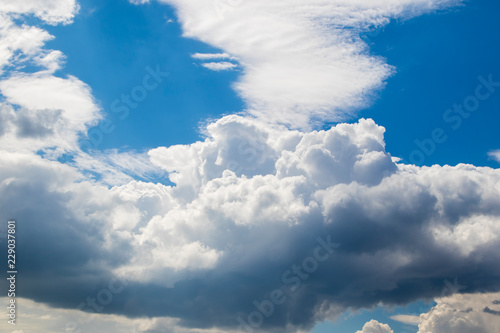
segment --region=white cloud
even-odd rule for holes
[[[232,69],[238,67],[236,64],[228,62],[210,62],[206,63],[203,63],[202,66],[211,70],[218,71],[227,70]]]
[[[169,172],[171,181],[178,184],[173,193],[182,202],[190,203],[188,211],[182,206],[161,218],[156,219],[143,230],[143,239],[181,239],[187,235],[176,234],[176,230],[189,230],[190,242],[202,238],[206,244],[213,244],[206,236],[220,229],[221,220],[239,227],[287,226],[305,223],[321,207],[326,222],[343,234],[343,225],[355,217],[345,217],[351,211],[356,211],[356,220],[368,219],[359,228],[374,228],[373,220],[397,228],[400,219],[416,220],[426,239],[440,249],[455,249],[458,258],[469,258],[480,251],[497,246],[500,233],[493,222],[499,213],[494,203],[499,190],[495,186],[500,180],[497,170],[469,166],[420,168],[394,164],[389,154],[384,151],[383,129],[370,120],[362,120],[355,125],[341,124],[328,131],[305,133],[270,127],[236,116],[228,116],[207,127],[207,140],[189,145],[154,149],[149,152],[152,162]],[[416,264],[418,260],[414,252],[402,249],[397,246],[399,250],[375,252],[373,260],[383,260],[385,269],[396,271]],[[394,236],[402,242],[418,242],[410,224],[405,235]],[[476,213],[470,213],[468,208],[475,202],[481,202]],[[483,228],[484,232],[469,232],[471,228]],[[435,233],[452,228],[454,233]],[[233,233],[228,239],[239,239]]]
[[[440,225],[432,230],[436,241],[451,248],[454,248],[463,255],[467,256],[477,248],[498,240],[500,236],[500,225],[498,222],[498,218],[493,216],[473,216],[473,217],[462,219],[457,223],[453,225]]]
[[[333,0],[317,0],[305,2],[297,0],[270,2],[265,0],[243,1],[160,0],[176,7],[185,36],[198,39],[237,57],[244,70],[241,79],[233,86],[248,104],[250,113],[260,116],[268,121],[285,123],[306,128],[310,122],[319,119],[340,119],[344,114],[368,104],[370,94],[382,86],[384,81],[394,70],[380,58],[369,54],[368,47],[358,35],[373,26],[387,25],[391,18],[406,18],[454,4],[459,1],[395,0],[361,1]]]
[[[0,13],[17,14],[33,14],[39,18],[50,24],[56,24],[61,23],[66,24],[71,23],[75,15],[79,11],[79,6],[75,0],[44,0],[43,2],[36,0],[19,0],[15,1],[5,0],[0,0]]]
[[[226,53],[195,53],[190,56],[194,59],[205,61],[214,60],[222,60],[226,59],[231,60],[237,60],[236,58]],[[210,62],[206,62],[201,64],[202,66],[211,70],[217,71],[230,70],[239,66],[237,64],[226,61],[222,61],[216,62],[212,61]]]
[[[36,27],[31,27],[24,25],[15,25],[10,17],[0,11],[0,73],[3,71],[5,66],[14,65],[16,64],[21,65],[28,60],[37,56],[43,53],[41,48],[45,42],[54,38],[46,31]],[[15,51],[21,51],[21,54],[14,57]]]
[[[58,70],[62,68],[65,58],[64,54],[60,51],[56,50],[52,50],[52,51],[40,54],[37,58],[35,58],[36,62],[42,67],[46,68],[48,73],[53,73]]]
[[[99,110],[90,91],[90,87],[72,75],[65,79],[49,75],[37,73],[33,74],[22,74],[14,75],[7,79],[0,82],[0,90],[8,102],[30,110],[41,110],[45,109],[62,110],[65,116],[75,128],[77,131],[86,129],[89,123],[95,122],[99,115]]]
[[[14,75],[7,79],[0,82],[0,90],[8,102],[32,110],[50,109],[61,110],[71,123],[77,130],[81,130],[85,129],[87,124],[95,121],[99,111],[95,103],[89,86],[71,75],[65,79],[43,74],[36,73],[34,74],[22,74]]]
[[[89,153],[80,152],[74,156],[73,161],[76,166],[83,170],[93,172],[97,174],[101,177],[101,182],[112,186],[117,185],[126,184],[137,178],[147,180],[155,176],[162,176],[163,172],[160,168],[152,164],[145,153],[139,153],[130,151],[126,152],[120,152],[115,149],[111,150],[106,150],[102,152],[98,151],[92,151]]]
[[[500,300],[500,293],[473,294],[457,294],[447,297],[436,299],[437,305],[427,313],[420,315],[419,333],[468,333],[472,332],[483,333],[494,333],[500,331],[500,306],[498,305]]]
[[[221,59],[225,59],[236,60],[236,58],[229,55],[230,54],[224,53],[196,53],[191,55],[192,58],[200,60],[208,60]]]
[[[0,82],[0,91],[7,102],[0,106],[0,111],[5,119],[10,119],[10,123],[0,140],[5,143],[5,147],[10,147],[15,150],[20,148],[34,150],[52,147],[56,147],[60,149],[78,151],[77,139],[91,126],[101,118],[100,111],[93,98],[89,87],[75,77],[59,78],[45,72],[40,72],[33,74],[17,73]],[[19,109],[16,112],[14,106]]]
[[[396,315],[389,317],[393,320],[401,322],[407,324],[414,325],[418,325],[420,322],[420,316],[410,315],[399,314],[401,315]]]
[[[393,333],[393,331],[388,324],[382,324],[375,320],[371,320],[364,325],[362,330],[359,330],[355,333]]]
[[[499,233],[493,222],[500,216],[498,204],[500,177],[499,170],[466,165],[422,167],[395,164],[384,148],[383,129],[371,120],[362,120],[354,124],[340,124],[327,131],[300,132],[237,116],[227,116],[208,126],[205,140],[186,145],[158,148],[148,153],[152,164],[169,172],[175,187],[123,179],[122,184],[109,187],[89,180],[77,168],[47,160],[31,153],[1,152],[0,157],[0,191],[9,198],[0,209],[0,219],[15,216],[37,230],[38,225],[48,226],[47,231],[59,230],[55,236],[71,240],[71,247],[55,242],[50,250],[71,257],[81,253],[92,259],[96,252],[102,253],[99,263],[60,260],[61,270],[71,263],[83,267],[108,267],[103,271],[128,276],[131,282],[130,291],[136,298],[146,294],[152,307],[165,309],[164,316],[175,313],[189,325],[199,326],[198,318],[208,301],[212,306],[214,327],[237,325],[234,318],[257,298],[262,299],[291,264],[307,257],[311,240],[328,233],[342,244],[337,253],[315,273],[315,278],[304,282],[300,294],[289,295],[289,301],[279,308],[290,316],[306,313],[300,325],[288,327],[288,332],[294,332],[325,318],[318,308],[320,303],[335,308],[335,314],[350,306],[372,306],[381,301],[390,305],[393,293],[407,294],[406,302],[435,294],[433,282],[468,272],[465,286],[487,275],[484,284],[494,286],[498,270],[490,264],[498,259]],[[148,162],[141,156],[131,156],[139,161],[128,164],[129,155],[98,159],[120,172],[148,170]],[[44,198],[44,207],[22,205],[35,199]],[[314,291],[316,299],[312,306],[303,297]],[[78,234],[64,228],[68,218]],[[121,300],[112,311],[122,313]],[[252,298],[233,297],[250,292]],[[147,315],[149,307],[141,307],[141,315]],[[179,299],[190,306],[179,309]],[[291,324],[279,318],[273,318],[285,326]],[[47,285],[47,295],[53,295],[52,289]],[[307,312],[300,304],[316,310]],[[185,290],[199,290],[195,296]],[[36,237],[49,237],[37,231]],[[408,280],[418,282],[405,286]],[[147,288],[160,288],[156,293]],[[46,218],[43,209],[50,211]],[[374,298],[363,295],[380,295]]]
[[[61,58],[61,55],[41,50],[44,43],[53,38],[48,32],[38,27],[29,26],[23,22],[23,17],[32,14],[50,24],[66,23],[71,23],[74,16],[77,12],[79,7],[75,0],[49,0],[41,2],[36,0],[20,0],[16,1],[0,0],[0,69],[8,65],[22,65],[24,61],[36,58],[40,60],[39,64],[47,66],[54,71],[54,62],[48,59]],[[13,58],[16,51],[21,51],[21,54]],[[14,23],[13,18],[19,19],[19,24]]]
[[[498,162],[500,162],[500,150],[493,150],[489,152],[488,151],[488,156],[492,159]]]
[[[101,118],[100,111],[92,96],[90,89],[86,84],[72,76],[61,78],[53,75],[63,64],[65,57],[61,51],[44,49],[44,44],[54,38],[46,30],[26,24],[25,18],[32,14],[50,24],[70,24],[79,7],[74,0],[51,0],[42,2],[30,0],[10,1],[0,0],[0,72],[5,74],[0,82],[0,92],[3,96],[0,108],[0,118],[4,121],[0,128],[0,142],[4,148],[13,151],[26,149],[33,151],[50,149],[52,158],[67,150],[78,151],[77,138]],[[29,65],[40,67],[38,72],[29,74],[22,71]]]

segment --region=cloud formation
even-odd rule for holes
[[[488,154],[489,157],[500,163],[500,150],[491,150],[493,151],[489,151]]]
[[[226,53],[196,53],[191,55],[192,58],[200,60],[218,60],[225,59],[236,60],[235,58]]]
[[[428,312],[420,316],[419,333],[466,333],[470,332],[487,333],[498,332],[500,329],[500,307],[498,306],[500,298],[500,293],[487,293],[485,294],[457,294],[452,296],[436,299],[437,305]]]
[[[457,294],[445,297],[440,297],[435,300],[437,304],[426,313],[421,314],[420,316],[402,315],[391,317],[392,319],[406,323],[419,325],[418,333],[464,333],[468,332],[489,333],[497,332],[500,328],[500,309],[498,305],[500,302],[500,293],[496,292],[491,293]]]
[[[49,0],[42,2],[44,3],[34,0],[24,0],[18,1],[0,0],[0,10],[2,13],[13,14],[32,14],[49,24],[67,24],[71,23],[75,15],[78,11],[79,7],[75,0]]]
[[[221,48],[231,54],[194,56],[198,60],[238,58],[246,72],[236,87],[249,104],[249,112],[260,117],[226,116],[207,125],[203,142],[151,149],[145,154],[112,151],[83,153],[78,146],[78,138],[102,117],[88,86],[74,77],[55,77],[54,72],[62,65],[63,53],[41,47],[51,36],[39,28],[20,26],[9,20],[6,41],[12,28],[28,31],[28,42],[3,48],[2,60],[9,73],[0,83],[3,98],[0,110],[0,195],[0,220],[16,217],[18,221],[25,297],[56,307],[124,316],[114,320],[129,324],[137,317],[155,318],[136,327],[139,332],[235,331],[243,321],[255,331],[296,332],[310,329],[318,320],[333,319],[347,309],[407,303],[418,299],[442,296],[442,281],[459,275],[468,292],[499,289],[500,207],[500,170],[469,165],[420,167],[398,163],[385,149],[384,129],[369,118],[325,130],[305,132],[284,126],[305,127],[316,118],[329,117],[366,102],[368,92],[380,86],[391,70],[381,59],[370,56],[356,34],[374,25],[386,24],[391,17],[408,17],[452,3],[448,1],[311,1],[308,6],[293,0],[284,5],[260,1],[233,3],[234,7],[213,8],[212,2],[170,1],[178,10],[185,33]],[[78,7],[71,1],[50,2],[58,8],[47,12],[32,1],[20,1],[18,5],[2,4],[2,15],[31,13],[51,23],[69,23]],[[319,237],[326,244],[341,244],[312,270],[306,260],[315,254]],[[127,277],[127,286],[108,303],[98,294],[113,279]],[[175,186],[133,179],[162,169]],[[32,74],[23,73],[14,54],[18,50],[41,70]],[[278,289],[284,301],[274,307],[272,315],[265,317],[263,307]],[[391,331],[384,325],[370,321],[363,330]],[[65,152],[72,156],[67,164],[56,160]],[[496,316],[494,304],[489,304],[484,315]],[[254,313],[261,313],[262,323],[255,324]],[[436,311],[427,321],[438,321]],[[446,316],[454,315],[443,306]]]
[[[177,317],[182,327],[236,329],[238,316],[245,319],[257,309],[254,304],[269,299],[272,290],[281,289],[287,298],[258,328],[278,332],[280,327],[287,327],[288,332],[310,328],[318,320],[331,319],[349,308],[371,307],[380,304],[400,304],[441,295],[443,279],[459,276],[469,292],[486,288],[498,288],[500,272],[495,264],[499,259],[498,198],[500,194],[500,174],[498,170],[467,165],[422,167],[396,164],[384,148],[383,129],[371,120],[361,120],[354,124],[340,124],[327,131],[301,132],[268,125],[238,116],[227,116],[208,126],[206,140],[191,144],[153,149],[148,153],[152,163],[168,172],[175,187],[136,181],[109,188],[87,181],[76,168],[29,154],[1,154],[0,190],[10,195],[0,208],[25,222],[25,237],[35,239],[65,239],[72,244],[54,242],[50,247],[36,241],[25,243],[24,252],[39,254],[25,263],[33,268],[24,272],[27,285],[54,269],[62,273],[41,288],[25,290],[28,297],[60,307],[75,307],[113,276],[127,276],[130,281],[126,289],[103,312],[132,316]],[[296,270],[292,276],[284,274],[293,266],[313,254],[317,238],[329,236],[330,242],[341,243],[340,247],[312,273]],[[65,253],[56,266],[48,264],[50,253]],[[22,202],[40,203],[26,206]],[[293,288],[300,282],[298,291]]]
[[[393,329],[390,329],[389,325],[380,323],[379,322],[375,320],[371,320],[365,324],[362,330],[355,332],[358,333],[393,333]]]
[[[360,38],[360,34],[374,27],[380,28],[395,18],[408,18],[424,13],[460,3],[453,0],[380,0],[376,1],[318,0],[304,2],[297,0],[274,2],[265,1],[219,0],[213,1],[191,0],[159,0],[176,8],[183,31],[184,36],[194,38],[221,49],[238,59],[244,69],[241,78],[233,86],[247,103],[249,113],[263,118],[267,121],[287,124],[299,128],[308,128],[311,124],[324,119],[335,120],[343,119],[345,115],[368,104],[373,93],[383,86],[384,80],[395,71],[381,58],[371,54],[365,42]]]
[[[229,70],[238,67],[238,64],[233,63],[226,60],[231,60],[233,61],[238,59],[226,53],[196,53],[191,55],[191,58],[203,61],[209,61],[202,63],[202,66],[211,70],[218,71]]]
[[[233,63],[227,62],[223,61],[225,62],[211,62],[203,63],[202,66],[211,70],[218,71],[227,70],[232,69],[237,67],[237,65]]]
[[[95,125],[101,117],[100,111],[91,93],[90,87],[75,77],[69,76],[64,78],[55,76],[54,72],[60,69],[64,61],[64,56],[61,51],[44,49],[44,44],[54,38],[47,31],[35,26],[29,26],[22,21],[22,15],[34,15],[49,24],[67,24],[71,22],[79,7],[74,0],[56,0],[43,2],[23,0],[25,1],[0,1],[0,71],[6,71],[0,83],[0,92],[3,98],[0,104],[0,118],[3,122],[0,126],[0,141],[2,148],[12,151],[23,149],[33,151],[55,149],[58,154],[69,151],[79,151],[78,138],[91,126]],[[26,73],[22,71],[27,64],[37,69],[34,73]]]

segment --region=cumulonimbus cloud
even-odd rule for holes
[[[443,280],[459,276],[469,292],[498,287],[500,272],[493,263],[499,259],[498,198],[500,194],[500,173],[495,169],[475,167],[471,165],[420,167],[395,163],[384,148],[383,129],[371,120],[362,120],[354,124],[340,124],[327,131],[301,132],[270,126],[237,116],[228,116],[208,126],[207,140],[185,145],[154,149],[148,153],[152,162],[170,173],[175,187],[136,181],[109,189],[86,181],[75,182],[80,176],[77,170],[30,155],[2,154],[1,191],[11,194],[1,211],[10,212],[26,223],[26,235],[47,239],[46,232],[32,224],[58,230],[53,236],[71,240],[71,248],[56,242],[51,246],[26,245],[24,251],[41,253],[33,263],[33,274],[45,274],[43,253],[64,251],[66,260],[60,260],[56,268],[65,272],[58,277],[59,281],[44,282],[43,291],[27,290],[31,298],[65,307],[85,299],[84,295],[112,275],[127,276],[130,285],[103,311],[131,316],[163,316],[181,318],[179,325],[191,327],[238,327],[237,317],[245,319],[256,310],[254,303],[266,301],[274,289],[281,289],[287,298],[260,327],[269,330],[310,328],[318,319],[333,318],[347,308],[369,307],[380,303],[399,304],[442,295]],[[286,272],[313,254],[319,236],[341,245],[306,278]],[[36,197],[43,197],[43,209],[38,205],[26,207],[15,202],[37,202]],[[71,293],[57,294],[55,289],[73,288]],[[55,173],[59,168],[67,174],[57,181]],[[27,284],[38,277],[25,271]],[[210,316],[206,311],[206,304],[210,304]],[[91,259],[100,252],[99,261]],[[79,281],[77,289],[70,281]],[[92,280],[85,277],[93,272]]]

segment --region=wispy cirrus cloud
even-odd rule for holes
[[[211,70],[218,71],[234,69],[234,68],[238,67],[238,65],[233,63],[227,62],[209,62],[207,63],[203,63],[202,66]]]
[[[215,71],[220,71],[233,69],[238,67],[238,65],[232,62],[226,60],[236,60],[238,59],[226,53],[195,53],[190,56],[194,59],[205,61],[201,65],[206,68]]]
[[[178,10],[180,22],[185,36],[195,38],[218,48],[237,58],[243,69],[243,74],[233,87],[247,103],[249,113],[273,122],[291,125],[295,127],[306,128],[320,119],[340,120],[354,111],[370,103],[372,94],[382,87],[385,79],[394,73],[394,69],[381,58],[370,54],[368,47],[359,35],[374,26],[381,27],[395,18],[407,18],[461,3],[460,1],[384,0],[373,2],[337,0],[326,1],[322,0],[304,2],[296,0],[278,2],[260,1],[240,1],[160,0],[173,6]]]
[[[225,59],[236,60],[236,58],[226,53],[195,53],[191,55],[192,58],[200,60],[216,60]]]

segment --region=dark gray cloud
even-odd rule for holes
[[[24,109],[22,109],[17,112],[16,124],[18,128],[17,133],[20,138],[25,138],[29,137],[36,138],[42,138],[46,136],[54,134],[54,128],[56,124],[61,118],[62,110],[39,110],[34,113]]]
[[[488,306],[483,309],[483,312],[498,316],[500,316],[500,311],[498,311],[490,309]]]

